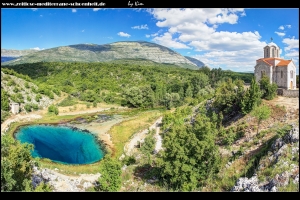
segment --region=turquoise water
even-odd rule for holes
[[[63,126],[43,125],[32,125],[21,127],[15,134],[16,139],[23,143],[27,142],[34,145],[34,149],[32,152],[33,157],[47,158],[55,162],[66,164],[90,164],[98,161],[102,159],[104,155],[104,153],[95,136],[90,133],[81,130]]]

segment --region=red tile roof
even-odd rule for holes
[[[277,65],[278,66],[286,66],[292,61],[290,60],[284,60],[280,61]]]
[[[274,63],[275,60],[277,60],[280,62],[275,66],[286,66],[293,60],[286,60],[279,58],[260,58],[262,59],[258,59],[257,61],[261,61],[269,65],[270,66],[272,66],[271,62],[272,63]]]

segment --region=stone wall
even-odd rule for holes
[[[278,88],[277,91],[277,95],[288,97],[299,97],[299,90],[287,90],[282,88]]]

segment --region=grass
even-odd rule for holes
[[[162,115],[161,111],[156,110],[152,110],[154,111],[149,111],[143,112],[136,116],[132,118],[122,122],[114,126],[110,129],[109,133],[111,136],[112,141],[115,146],[115,151],[113,155],[115,157],[119,158],[122,154],[124,150],[124,146],[127,141],[136,133],[142,130],[146,129],[153,124],[156,119]]]

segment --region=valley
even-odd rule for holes
[[[1,64],[1,121],[2,149],[9,149],[1,157],[4,169],[14,174],[20,164],[28,166],[36,162],[34,167],[27,167],[28,171],[22,175],[23,181],[31,182],[30,191],[84,191],[155,192],[160,191],[175,192],[184,191],[221,192],[237,190],[242,191],[251,190],[238,185],[239,181],[257,176],[256,189],[267,191],[298,191],[297,179],[299,168],[296,164],[299,160],[299,139],[295,136],[299,126],[299,98],[291,98],[277,95],[274,91],[269,93],[270,84],[258,85],[252,73],[241,73],[191,64],[192,60],[184,57],[162,46],[143,42],[122,42],[106,45],[82,44],[32,52]],[[28,150],[13,139],[13,134],[18,127],[26,124],[62,124],[86,130],[95,135],[106,147],[107,156],[98,162],[86,165],[64,165],[53,162],[46,158],[32,159]],[[23,188],[22,184],[13,183],[13,176],[3,181],[12,184],[11,188]],[[99,115],[110,116],[106,121],[97,120]],[[115,186],[103,189],[105,180]],[[277,153],[273,147],[282,145],[281,153]],[[287,181],[282,185],[278,180],[282,175]],[[268,158],[277,156],[276,162],[267,162]],[[280,168],[279,162],[286,162],[288,167]],[[18,104],[18,110],[12,110],[12,103]],[[135,56],[130,56],[133,50],[137,52]],[[13,155],[24,156],[17,159]],[[20,151],[15,154],[9,152]]]

